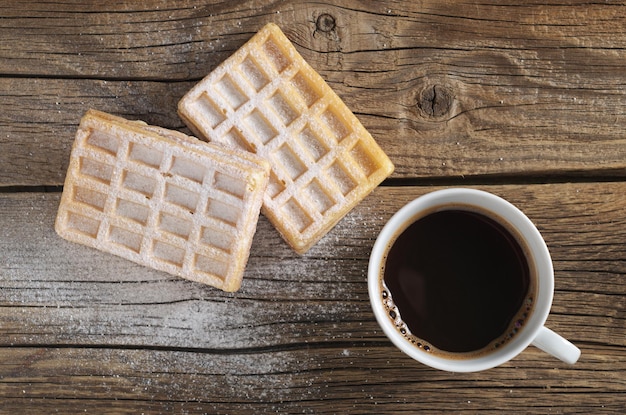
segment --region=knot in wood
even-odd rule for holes
[[[450,111],[452,104],[452,94],[448,89],[440,85],[432,85],[423,89],[418,98],[418,102],[417,103],[420,109],[427,115],[431,117],[442,117]]]
[[[326,33],[332,32],[336,27],[336,23],[335,18],[331,15],[327,13],[322,13],[324,14],[319,15],[316,21],[316,29],[321,32]]]

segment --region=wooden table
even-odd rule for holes
[[[545,2],[338,1],[215,2],[211,1],[4,1],[0,5],[0,408],[2,413],[381,413],[626,413],[626,384],[626,5],[619,2],[558,1]],[[266,219],[261,217],[241,290],[232,294],[170,276],[58,238],[53,227],[74,134],[81,116],[89,107],[187,132],[175,108],[184,93],[269,21],[278,23],[310,64],[326,79],[374,136],[396,165],[395,173],[342,220],[324,239],[301,257],[289,249]],[[387,219],[406,202],[434,189],[457,186],[484,189],[505,197],[525,211],[543,233],[555,261],[556,289],[548,325],[582,348],[581,360],[571,367],[532,347],[502,367],[475,374],[446,373],[425,367],[400,353],[381,332],[371,311],[365,282],[368,256],[376,236]]]

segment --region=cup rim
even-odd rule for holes
[[[368,267],[368,291],[372,308],[379,326],[395,346],[414,359],[434,368],[455,372],[471,372],[485,370],[502,364],[515,357],[531,344],[539,331],[544,325],[551,307],[554,288],[554,275],[552,261],[546,243],[536,227],[524,213],[505,199],[485,191],[468,188],[447,188],[425,194],[407,203],[392,216],[378,235],[371,252]],[[418,348],[400,333],[387,315],[380,290],[379,280],[383,257],[391,240],[409,225],[420,212],[429,211],[452,204],[474,206],[484,210],[491,211],[514,227],[526,242],[537,273],[537,297],[534,302],[534,309],[521,330],[503,346],[489,353],[471,358],[453,359],[431,354]]]

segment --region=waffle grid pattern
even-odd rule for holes
[[[393,165],[358,120],[326,83],[304,60],[277,26],[269,24],[239,50],[191,90],[179,103],[179,113],[193,131],[206,139],[249,150],[268,160],[272,168],[263,211],[295,250],[302,253],[318,240],[357,203],[393,171]]]
[[[76,137],[57,221],[57,231],[64,237],[176,275],[229,290],[238,288],[243,272],[241,261],[246,262],[251,239],[241,235],[254,234],[264,188],[263,177],[267,180],[267,172],[260,167],[253,171],[250,163],[224,162],[219,150],[201,151],[198,145],[185,145],[170,138],[156,135],[155,130],[139,132],[135,128],[129,130],[122,124],[106,124],[92,115],[84,118]]]

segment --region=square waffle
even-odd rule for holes
[[[269,176],[269,164],[252,154],[207,143],[177,132],[132,121],[90,109],[81,120],[72,149],[67,175],[55,225],[56,232],[65,239],[102,250],[153,268],[229,291],[236,291],[240,286]]]
[[[321,238],[347,213],[394,170],[393,164],[350,110],[314,69],[305,61],[281,30],[275,24],[268,24],[231,56],[191,89],[179,102],[178,113],[195,135],[209,140],[248,150],[268,160],[271,166],[270,180],[264,199],[262,211],[296,252],[304,253]]]

